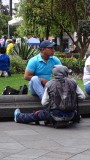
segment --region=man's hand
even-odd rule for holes
[[[45,86],[45,84],[49,81],[43,78],[40,78],[42,85]]]

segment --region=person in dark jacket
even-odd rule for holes
[[[48,105],[50,102],[50,100],[48,92],[48,86],[49,88],[51,84],[52,86],[53,80],[51,80],[47,82],[45,86],[45,90],[41,101],[42,105],[47,106],[47,108],[42,110],[37,111],[33,113],[23,113],[19,110],[21,109],[16,109],[14,113],[14,121],[20,123],[38,122],[41,121],[48,121],[50,118],[50,113],[48,107],[50,105]],[[53,69],[53,73],[56,80],[58,78],[63,79],[63,77],[68,77],[69,70],[68,69],[66,66],[58,65],[56,65]],[[85,94],[84,93],[76,83],[76,92],[79,99],[83,99],[85,98]],[[55,114],[59,115],[61,117],[63,116],[61,111],[56,109],[55,111],[54,109]],[[53,93],[55,90],[55,89],[53,86],[51,89],[53,88]]]
[[[8,77],[6,76],[11,75],[10,72],[10,58],[6,53],[6,48],[4,47],[0,47],[0,78],[1,76]]]

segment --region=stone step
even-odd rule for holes
[[[39,109],[43,109],[44,108],[41,104],[39,98],[35,96],[25,95],[3,95],[1,96],[0,97],[0,118],[13,118],[13,114],[16,108],[20,108],[22,112],[31,112],[35,111]],[[90,115],[90,97],[87,97],[86,99],[81,102],[79,102],[79,106],[80,114],[83,115]]]

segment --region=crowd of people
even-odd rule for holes
[[[17,46],[17,43],[20,43],[20,45],[22,40],[18,40],[18,38],[14,39],[16,38],[9,39],[5,39],[5,37],[2,37],[0,40],[0,77],[5,76],[3,77],[11,76],[10,69],[10,56],[14,54],[14,52],[13,52],[15,47]],[[24,41],[24,40],[23,38],[23,42],[28,45],[32,45],[32,49],[36,44],[36,46],[40,44],[40,42],[38,38],[36,38],[32,37]],[[33,42],[35,43],[32,43]]]

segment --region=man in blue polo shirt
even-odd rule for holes
[[[51,80],[52,76],[52,70],[54,66],[55,65],[60,64],[62,65],[61,61],[55,56],[53,56],[54,52],[54,47],[55,43],[48,40],[43,40],[45,41],[41,42],[40,47],[40,53],[32,58],[30,59],[28,63],[25,71],[24,78],[29,81],[29,89],[31,94],[34,95],[38,95],[39,98],[42,99],[42,96],[44,91],[44,87],[47,81]]]

